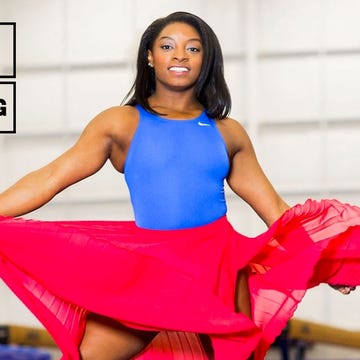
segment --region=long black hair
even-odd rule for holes
[[[216,35],[209,25],[199,17],[190,13],[184,12],[176,12],[164,17],[156,20],[145,30],[140,41],[137,60],[137,74],[133,85],[123,102],[129,105],[140,105],[152,113],[156,113],[149,105],[148,99],[155,91],[155,81],[154,70],[148,66],[148,51],[153,49],[154,42],[162,30],[169,24],[178,22],[187,24],[195,28],[199,34],[203,45],[203,61],[199,77],[195,85],[195,94],[198,100],[204,107],[208,115],[212,118],[221,119],[225,118],[229,115],[231,108],[231,97],[224,76],[223,57],[221,48]]]

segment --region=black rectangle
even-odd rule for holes
[[[16,76],[16,23],[14,22],[0,22],[0,26],[11,26],[12,28],[12,53],[13,51],[12,58],[12,74],[1,74],[0,72],[0,79],[3,78],[15,78]]]
[[[12,134],[16,133],[16,81],[5,81],[0,83],[0,90],[2,86],[12,86],[11,92],[12,98],[10,99],[4,99],[0,98],[0,134]],[[4,112],[7,112],[10,106],[11,112],[11,117],[6,118],[7,114],[4,115]],[[4,125],[5,120],[7,126]]]

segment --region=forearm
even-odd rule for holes
[[[273,201],[269,201],[268,208],[266,208],[266,212],[265,213],[263,208],[263,212],[262,217],[267,226],[269,227],[277,220],[278,220],[283,213],[291,207],[277,194],[274,200]]]
[[[54,182],[49,174],[43,171],[38,170],[33,172],[32,172],[22,178],[6,190],[0,194],[0,215],[7,216],[12,216],[14,217],[23,215],[37,209],[48,202],[56,195],[57,191]]]

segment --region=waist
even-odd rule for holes
[[[179,237],[183,237],[191,234],[191,236],[203,236],[207,234],[212,235],[219,234],[223,234],[225,229],[233,229],[227,218],[225,215],[209,223],[204,224],[196,226],[184,228],[170,229],[159,229],[145,228],[140,226],[136,224],[136,231],[138,235],[145,235],[143,236],[156,235],[160,240],[163,236],[166,239],[168,239],[170,235],[172,239]]]
[[[145,201],[144,197],[137,199],[132,198],[132,202],[134,210],[136,224],[140,227],[155,230],[172,230],[192,228],[204,225],[209,224],[226,215],[227,209],[225,199],[221,197],[213,198],[209,196],[204,199],[194,199],[191,201],[182,200],[169,202],[158,199],[152,199],[152,201]]]

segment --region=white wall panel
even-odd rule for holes
[[[239,121],[244,122],[246,121],[246,107],[245,98],[246,86],[244,72],[244,63],[240,61],[230,61],[225,64],[225,76],[230,92],[232,100],[232,107],[231,116]]]
[[[334,290],[326,284],[319,285],[321,286],[309,290],[295,315],[298,317],[321,323],[325,323],[331,326],[341,327],[345,329],[359,330],[360,314],[353,309],[357,307],[358,301],[359,300],[356,292],[346,296]],[[322,304],[321,309],[316,305]]]
[[[299,51],[313,49],[317,49],[321,39],[320,35],[322,26],[323,10],[321,6],[323,2],[322,0],[256,0],[258,7],[258,25],[257,30],[258,34],[259,48],[262,52],[269,51]]]
[[[321,286],[311,289],[307,292],[295,313],[295,317],[321,323],[327,322],[327,317],[329,317],[328,310],[329,309],[327,296],[328,292],[325,285],[321,285]],[[319,308],[318,304],[322,304]]]
[[[354,126],[342,127],[338,126],[332,127],[328,130],[328,146],[327,159],[329,183],[330,183],[332,187],[337,187],[346,190],[346,188],[356,187],[360,192],[360,169],[359,165],[360,149],[360,124],[354,128]]]
[[[308,291],[295,313],[295,317],[325,324],[351,330],[359,330],[360,314],[358,311],[354,311],[358,305],[359,297],[355,292],[347,296],[342,295],[340,292],[334,290],[326,284],[323,284]]]
[[[359,300],[359,295],[355,292],[347,296],[345,296],[337,292],[327,288],[327,293],[329,306],[327,319],[325,319],[326,323],[327,323],[347,329],[357,330],[358,332],[360,321],[360,312],[355,310],[358,308]]]
[[[86,205],[86,204],[81,205],[81,204],[66,205],[66,215],[68,219],[109,220],[115,220],[113,221],[122,220],[133,220],[134,218],[130,202],[126,202],[118,201],[120,202],[104,203],[99,205],[95,203]]]
[[[259,98],[258,111],[260,119],[267,122],[274,120],[292,121],[297,120],[304,120],[316,118],[319,113],[319,64],[316,58],[301,58],[299,59],[271,59],[260,61],[258,69],[258,88]]]
[[[1,136],[0,137],[0,169],[6,169],[7,163],[7,153],[5,149],[5,138]],[[4,174],[5,171],[2,171],[0,177],[0,191],[5,188],[8,183],[6,177]]]
[[[55,131],[61,128],[65,120],[64,85],[63,78],[61,73],[48,73],[20,73],[17,77],[17,129],[19,133],[26,132],[36,132]]]
[[[327,59],[326,64],[326,97],[325,108],[326,116],[332,118],[353,117],[360,118],[360,103],[359,99],[360,89],[360,55],[354,55],[350,56],[335,56]]]
[[[94,202],[89,201],[88,203],[74,202],[64,202],[54,201],[35,211],[29,214],[27,217],[39,219],[52,220],[115,220],[113,221],[122,220],[133,220],[134,216],[132,211],[130,201],[115,200],[110,201]]]
[[[36,139],[32,137],[17,137],[15,136],[4,145],[7,153],[6,162],[6,173],[2,173],[2,176],[6,177],[8,184],[12,183],[30,171],[32,171],[44,165],[58,156],[64,151],[64,147],[61,141],[56,141],[52,138],[40,137]]]
[[[63,31],[62,0],[35,0],[31,1],[17,0],[8,1],[8,7],[12,21],[17,21],[17,62],[19,66],[24,65],[28,65],[58,63],[62,60],[64,53]]]
[[[268,176],[275,186],[281,189],[304,191],[306,189],[311,189],[322,182],[322,170],[320,164],[322,163],[321,140],[321,136],[318,131],[312,129],[307,127],[299,127],[294,131],[290,131],[276,127],[274,132],[270,131],[263,131],[259,139],[260,145],[257,152],[261,163]]]
[[[245,49],[245,0],[240,0],[236,1],[232,0],[207,0],[205,9],[203,11],[203,17],[213,29],[219,40],[224,53],[232,55],[237,54],[242,54]]]
[[[131,71],[127,68],[119,69],[100,69],[71,72],[68,76],[67,83],[67,87],[69,122],[69,127],[73,129],[83,129],[86,124],[95,116],[100,112],[109,107],[119,105],[132,86],[133,80]]]
[[[227,193],[227,205],[228,209],[227,216],[229,220],[234,227],[238,231],[242,234],[249,236],[255,236],[262,232],[266,230],[266,226],[262,221],[250,207],[248,204],[228,190]]]
[[[128,199],[128,192],[123,175],[115,170],[109,160],[99,172],[88,178],[72,186],[59,195],[59,198],[64,199],[71,202],[71,200],[82,200],[88,202],[94,201],[95,203],[102,200],[105,201],[115,199]]]
[[[324,7],[322,10],[324,13],[323,15],[326,20],[324,41],[327,48],[336,48],[340,49],[349,48],[355,48],[359,49],[360,45],[360,40],[359,36],[360,30],[360,24],[359,20],[360,14],[360,2],[357,0],[327,0],[322,2]]]
[[[11,18],[10,14],[9,7],[9,0],[0,0],[1,12],[2,21],[15,21]]]
[[[0,322],[4,323],[9,320],[6,319],[9,317],[8,305],[7,304],[9,300],[9,295],[8,297],[9,290],[2,280],[0,280],[0,291],[1,305],[3,306],[0,306]]]
[[[35,317],[10,291],[4,283],[0,279],[1,312],[0,310],[0,324],[16,324],[24,326],[40,326],[39,321]]]
[[[93,0],[66,1],[67,21],[67,34],[68,38],[67,51],[67,59],[71,62],[89,63],[94,62],[117,61],[128,59],[133,40],[132,31],[133,30],[132,21],[134,15],[132,7],[132,1],[105,0],[101,2]]]
[[[204,14],[204,2],[201,0],[184,0],[180,2],[175,0],[155,0],[150,3],[146,0],[134,0],[135,10],[135,15],[133,21],[135,25],[135,28],[138,34],[142,34],[146,27],[152,22],[158,18],[166,16],[173,12],[178,11],[184,11],[191,12],[197,15],[202,17]]]

